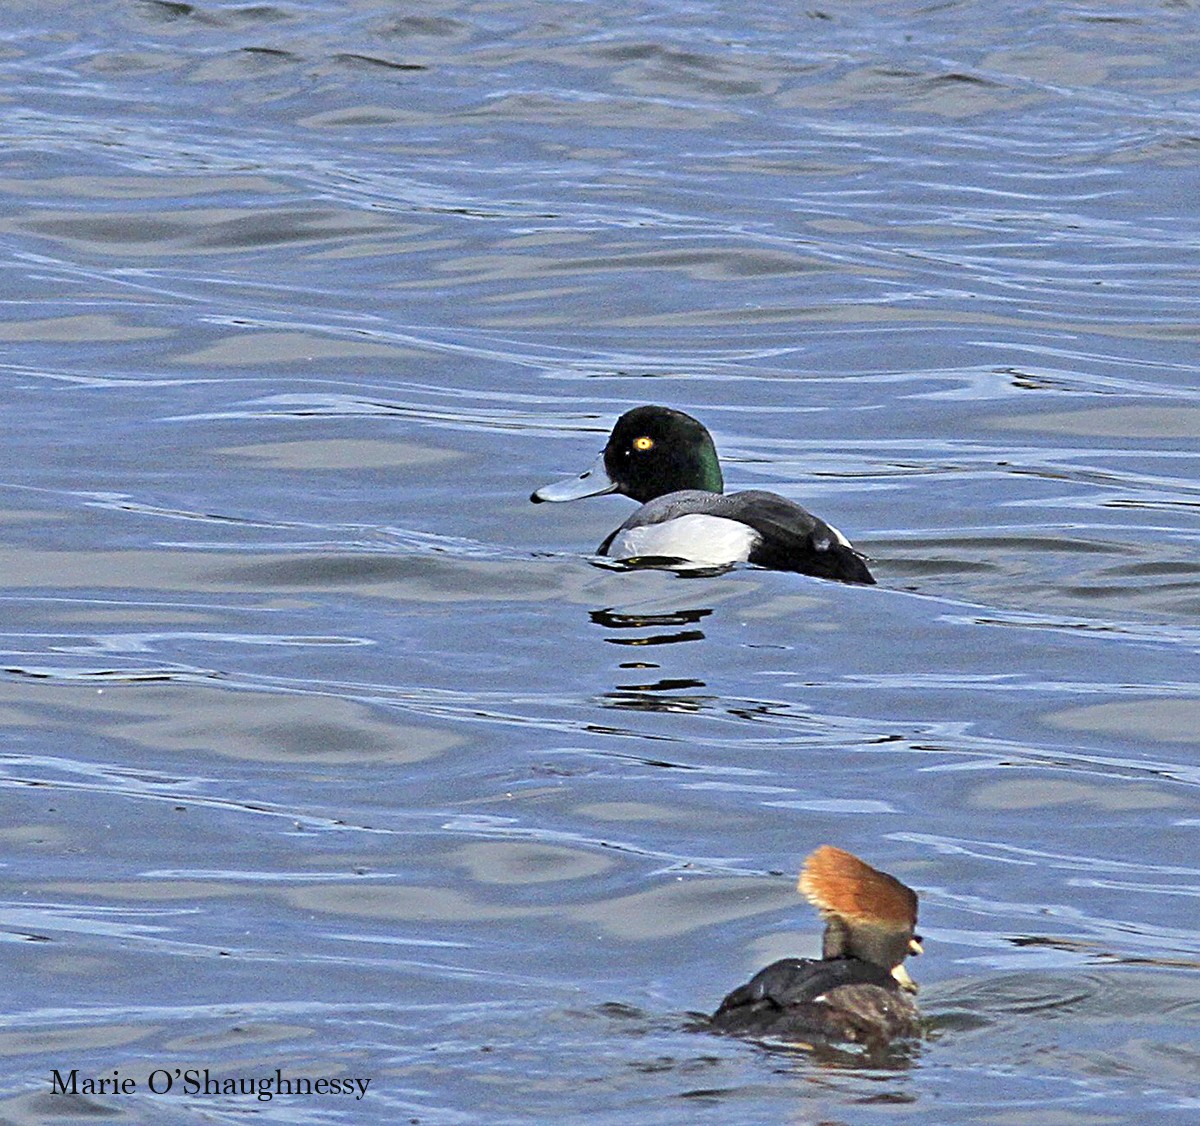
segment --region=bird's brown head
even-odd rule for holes
[[[850,853],[830,845],[822,845],[807,857],[799,879],[799,890],[820,912],[826,924],[823,945],[823,958],[854,957],[878,965],[889,971],[904,988],[914,992],[917,988],[901,964],[908,955],[921,953],[920,939],[915,935],[918,901],[915,892],[895,878],[872,867]]]

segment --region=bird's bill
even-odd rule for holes
[[[904,991],[914,994],[918,992],[918,986],[908,973],[902,963],[893,968],[891,972],[893,977]]]
[[[570,501],[614,492],[618,487],[606,471],[603,452],[591,467],[578,476],[543,486],[533,492],[530,498],[533,503]]]

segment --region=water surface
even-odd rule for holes
[[[0,18],[4,96],[0,574],[4,575],[2,933],[9,998],[0,1026],[5,1120],[36,1123],[99,1113],[119,1121],[532,1122],[850,1121],[1036,1124],[1195,1120],[1200,1015],[1197,460],[1196,374],[1200,97],[1190,5],[861,4],[807,9],[674,3],[457,5],[179,3],[11,4]],[[770,487],[827,516],[873,557],[878,588],[852,588],[748,568],[702,577],[596,567],[588,553],[630,510],[621,498],[533,508],[530,489],[589,464],[618,413],[648,401],[690,410],[713,428],[731,487]],[[703,1035],[692,1017],[772,957],[815,952],[819,922],[793,889],[802,856],[826,840],[855,851],[919,889],[927,955],[914,965],[930,1035],[883,1065],[836,1053],[810,1057]],[[370,1077],[367,1097],[194,1098],[146,1090],[151,1071],[207,1067],[217,1074]],[[51,1094],[51,1069],[135,1077],[135,1094],[70,1098]]]

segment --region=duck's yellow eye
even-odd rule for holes
[[[647,451],[653,448],[654,444],[654,440],[647,436],[642,436],[635,439],[632,444],[634,449],[643,452]]]

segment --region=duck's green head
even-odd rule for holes
[[[644,406],[629,411],[618,420],[604,451],[604,464],[609,477],[618,484],[618,491],[642,503],[661,495],[685,489],[695,489],[717,493],[723,492],[723,479],[716,450],[710,432],[697,420],[679,411],[657,406]]]
[[[686,488],[718,493],[723,492],[723,478],[712,437],[702,424],[687,414],[662,406],[643,406],[628,411],[618,420],[597,463],[579,477],[538,489],[531,498],[534,502],[569,500],[616,491],[642,503]]]

